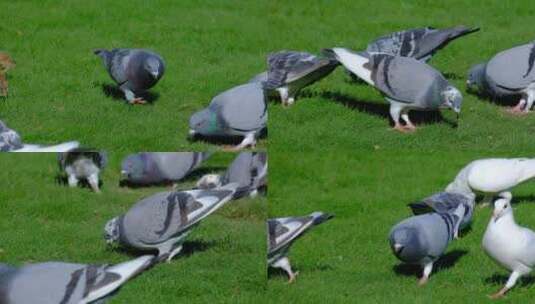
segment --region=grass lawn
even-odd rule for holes
[[[394,31],[424,26],[445,27],[461,25],[482,27],[480,32],[458,39],[435,55],[430,64],[447,75],[450,81],[463,92],[464,100],[459,127],[454,129],[449,122],[454,122],[455,114],[451,111],[444,111],[440,114],[411,112],[411,116],[420,128],[415,134],[401,134],[390,130],[391,124],[388,112],[388,104],[378,92],[370,86],[352,83],[343,69],[339,68],[330,76],[305,90],[303,95],[290,109],[285,109],[278,103],[271,103],[269,111],[270,152],[285,151],[305,151],[369,149],[376,145],[385,148],[402,149],[449,150],[466,149],[535,152],[535,119],[532,114],[524,117],[514,117],[504,112],[505,107],[465,93],[466,74],[471,66],[489,59],[498,52],[531,41],[535,38],[532,29],[528,26],[535,13],[535,8],[530,1],[395,1],[390,0],[366,1],[311,1],[297,0],[289,4],[284,1],[270,1],[267,17],[272,34],[270,47],[274,50],[286,49],[307,51],[317,53],[323,48],[342,46],[358,50],[364,49],[369,41]]]
[[[120,166],[124,153],[111,153],[109,165],[102,174],[103,186],[101,195],[95,194],[87,188],[72,188],[56,183],[55,178],[58,171],[55,154],[0,154],[0,183],[2,187],[0,194],[0,262],[19,265],[29,262],[41,262],[53,260],[82,263],[117,263],[133,258],[124,253],[108,248],[102,237],[104,224],[114,216],[124,213],[129,207],[142,198],[157,192],[167,190],[170,186],[131,189],[118,187]],[[189,236],[182,253],[169,264],[160,264],[126,284],[110,303],[250,303],[258,298],[259,291],[264,291],[266,286],[265,265],[265,224],[267,201],[264,197],[230,202],[200,224]],[[235,155],[228,153],[216,153],[201,167],[200,172],[222,171],[232,160]],[[178,185],[182,190],[194,185],[197,175]]]
[[[426,153],[381,150],[373,152],[342,153],[335,151],[318,153],[286,154],[270,153],[270,170],[269,217],[296,216],[319,210],[336,214],[334,219],[315,228],[293,245],[289,256],[293,266],[300,274],[293,285],[287,286],[285,272],[271,271],[268,281],[269,296],[273,303],[308,303],[313,302],[334,303],[485,303],[489,301],[486,295],[499,291],[510,273],[496,264],[486,255],[481,247],[482,237],[491,215],[491,208],[476,209],[472,229],[448,246],[446,255],[436,266],[426,287],[417,287],[417,281],[421,273],[420,268],[403,266],[392,253],[388,241],[388,235],[391,227],[411,214],[410,209],[405,205],[444,189],[462,167],[473,159],[495,156],[502,157],[512,155],[505,153],[477,152],[432,152]],[[515,217],[519,224],[535,229],[535,183],[527,183],[513,189]],[[522,303],[531,301],[535,292],[532,275],[518,284],[507,294],[504,302]]]
[[[189,116],[208,105],[212,97],[225,90],[245,82],[251,77],[265,68],[265,55],[271,48],[266,5],[258,1],[145,1],[141,0],[125,1],[3,1],[0,5],[0,50],[8,51],[17,62],[17,67],[9,73],[10,97],[6,100],[0,100],[0,118],[21,134],[27,143],[55,143],[68,140],[78,140],[84,145],[116,151],[164,151],[213,149],[213,144],[200,141],[192,142],[187,140]],[[96,48],[113,48],[118,47],[149,48],[162,55],[166,63],[166,73],[162,79],[151,91],[157,100],[150,106],[127,106],[124,101],[107,95],[106,87],[113,84],[100,59],[91,52]],[[260,148],[267,144],[265,138],[258,143]]]

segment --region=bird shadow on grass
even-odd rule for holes
[[[452,267],[458,262],[460,258],[469,252],[466,250],[454,250],[442,256],[439,260],[434,263],[434,268],[433,272],[438,272]],[[406,276],[412,276],[421,277],[422,273],[422,269],[420,266],[401,263],[397,265],[393,266],[393,270],[398,274]]]
[[[275,277],[283,279],[288,280],[288,275],[283,269],[279,268],[272,267],[268,267],[267,272],[268,278]],[[309,268],[304,268],[297,271],[301,271],[302,270],[308,273],[317,271],[320,272],[327,271],[331,271],[335,268],[329,265],[320,265],[320,266]],[[296,271],[295,269],[292,270]]]
[[[342,105],[353,110],[370,114],[389,120],[390,124],[394,125],[390,117],[390,106],[387,102],[381,103],[359,100],[353,97],[337,92],[331,92],[325,91],[320,93],[313,93],[305,92],[308,96],[306,97],[312,97],[317,96]],[[410,112],[410,118],[412,122],[418,125],[427,124],[446,123],[452,127],[457,127],[457,123],[444,118],[440,111],[416,111],[414,110]]]
[[[496,273],[491,276],[485,279],[484,281],[486,284],[499,285],[503,285],[508,281],[509,277],[508,275],[498,274],[500,273]],[[521,277],[519,281],[521,286],[524,287],[532,285],[535,283],[535,277],[531,276],[526,276],[528,277]]]
[[[124,92],[120,90],[117,86],[105,83],[98,83],[94,85],[96,86],[100,86],[102,90],[102,91],[107,97],[111,97],[113,99],[122,101],[126,103],[127,103],[126,99],[125,98]],[[153,104],[160,97],[159,93],[149,92],[151,91],[147,91],[140,94],[136,94],[136,97],[140,97],[144,99],[149,104]]]
[[[501,107],[511,107],[516,106],[516,105],[519,101],[521,99],[521,95],[514,95],[498,97],[492,96],[488,94],[482,93],[476,91],[471,89],[466,89],[466,93],[473,96],[477,98],[481,101],[486,101]]]
[[[68,178],[64,174],[58,173],[54,178],[56,183],[63,186],[68,186]],[[86,179],[80,179],[78,183],[77,187],[86,188],[92,190],[92,189],[89,183]],[[104,185],[103,179],[99,179],[99,189],[102,190],[102,186]]]
[[[184,189],[180,189],[180,184],[196,181],[206,174],[211,174],[215,172],[221,172],[227,168],[219,166],[217,167],[207,167],[199,168],[195,170],[184,178],[178,181],[169,180],[153,183],[148,184],[144,184],[134,183],[124,179],[119,181],[119,187],[126,187],[134,189],[143,188],[158,187],[162,187],[171,186],[175,184],[179,184],[178,185],[177,191],[185,190],[189,190],[192,188]]]
[[[464,77],[457,74],[453,72],[447,72],[443,73],[443,75],[446,79],[451,80],[457,80],[464,79]]]
[[[223,145],[236,145],[240,144],[243,139],[243,136],[207,136],[199,134],[195,134],[194,136],[189,136],[188,139],[189,142],[195,142],[199,141],[208,143],[212,144]],[[263,139],[267,138],[268,134],[267,132],[267,128],[264,128],[260,133],[257,139]]]
[[[203,252],[215,246],[217,242],[215,241],[200,241],[197,240],[193,241],[187,241],[183,243],[183,247],[179,254],[173,258],[176,259],[182,257],[188,257],[196,253]],[[133,258],[138,257],[144,254],[151,254],[158,255],[158,250],[146,251],[141,251],[121,246],[113,246],[107,246],[106,249],[108,251],[117,252],[129,256]]]

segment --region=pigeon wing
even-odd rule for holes
[[[522,90],[526,88],[535,81],[535,43],[530,43],[507,50],[499,53],[489,61],[486,71],[488,77],[499,87],[509,90],[515,91]]]

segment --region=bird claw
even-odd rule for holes
[[[129,101],[129,104],[135,105],[136,104],[145,104],[148,102],[142,98],[138,98],[140,97],[136,98],[132,99],[134,100]]]
[[[405,133],[411,133],[415,131],[416,129],[414,126],[413,128],[409,127],[400,125],[397,125],[393,127],[393,130],[400,131],[398,132]]]
[[[294,271],[293,275],[291,275],[289,279],[288,284],[293,284],[291,283],[295,282],[296,278],[299,273],[299,271],[295,272]]]
[[[426,285],[428,281],[428,278],[427,277],[423,277],[419,280],[418,285],[419,286],[421,287]]]

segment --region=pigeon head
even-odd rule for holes
[[[190,129],[195,133],[199,133],[205,135],[217,135],[218,125],[217,112],[209,109],[205,109],[196,113],[191,116],[189,124],[190,124]]]
[[[451,109],[458,114],[460,113],[463,99],[463,97],[460,91],[456,88],[452,86],[448,86],[442,93],[443,99],[443,106]]]
[[[197,188],[202,189],[213,189],[222,186],[221,176],[216,174],[205,174],[197,183]]]
[[[121,174],[122,178],[130,181],[137,180],[141,179],[144,175],[145,171],[145,163],[143,159],[143,154],[135,154],[127,157],[122,163]]]
[[[466,81],[468,91],[477,92],[482,93],[484,90],[486,63],[482,63],[472,67],[469,72],[467,82]]]
[[[495,201],[494,205],[494,209],[492,217],[493,221],[496,222],[501,218],[506,215],[512,213],[511,201],[511,197],[510,193],[506,193],[508,194],[502,194],[499,199]]]
[[[425,250],[424,245],[418,236],[419,236],[418,230],[413,227],[400,227],[391,232],[390,238],[390,245],[393,252],[396,257],[401,260],[405,262],[412,263],[416,263],[425,257]]]
[[[106,223],[104,230],[104,238],[107,244],[113,244],[113,243],[118,241],[120,236],[119,235],[119,217],[116,217]]]
[[[162,77],[164,67],[163,66],[163,65],[159,59],[153,56],[150,56],[145,60],[144,65],[144,69],[156,80],[157,80]]]

